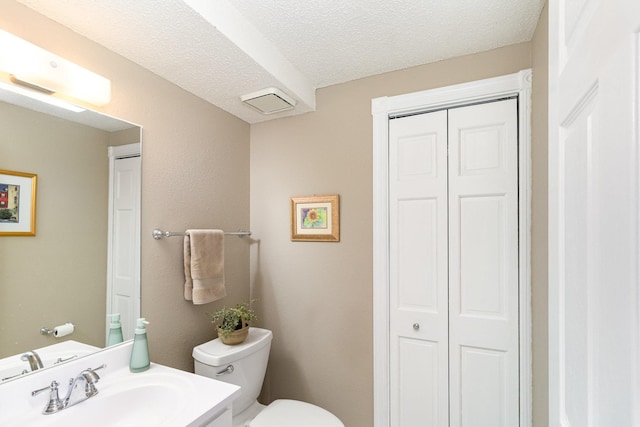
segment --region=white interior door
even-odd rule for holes
[[[518,137],[516,100],[512,99],[394,119],[389,122],[389,169],[390,373],[390,425],[399,427],[422,426],[515,426],[519,425],[518,242]]]
[[[390,258],[390,322],[391,338],[390,367],[392,374],[390,380],[391,426],[448,426],[448,316],[447,225],[447,111],[443,111],[391,120],[389,124]]]
[[[107,307],[108,313],[120,313],[124,340],[132,339],[136,320],[140,315],[140,205],[141,183],[141,157],[137,155],[132,157],[114,157],[110,179],[111,181],[109,268]]]
[[[640,2],[636,0],[550,1],[549,195],[549,426],[640,426],[638,335],[638,158],[640,63]]]
[[[499,101],[449,110],[449,290],[450,410],[452,426],[479,427],[509,427],[519,425],[519,357],[518,314],[519,299],[518,242],[518,156],[517,99]]]

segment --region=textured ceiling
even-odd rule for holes
[[[311,111],[315,108],[315,89],[364,77],[530,40],[545,0],[407,0],[401,1],[367,0],[98,0],[17,0],[22,3],[227,111],[250,123]],[[240,103],[239,96],[275,85],[299,101],[296,110],[265,116]]]
[[[279,0],[275,1],[253,0],[230,0],[231,4],[273,42],[290,61],[318,88],[385,72],[531,40],[544,1],[534,0],[420,0],[403,1],[365,0]]]

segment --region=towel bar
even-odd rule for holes
[[[152,232],[152,237],[157,240],[167,237],[181,236],[185,236],[188,234],[185,232],[177,232],[165,231],[156,228]],[[224,235],[233,235],[241,237],[247,236],[251,236],[251,231],[239,230],[235,232],[224,232]]]

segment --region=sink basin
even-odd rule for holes
[[[71,408],[65,410],[70,416],[91,419],[85,417],[90,417],[100,420],[101,425],[116,426],[125,418],[128,424],[133,425],[175,426],[180,425],[179,418],[188,408],[190,403],[186,397],[197,392],[196,386],[179,374],[168,371],[154,365],[149,371],[139,374],[132,374],[125,372],[109,374],[114,377],[109,380],[107,372],[103,375],[101,380],[97,385],[99,391],[98,395]],[[77,414],[71,414],[72,410]]]
[[[129,343],[117,348],[111,348],[76,361],[72,361],[50,369],[36,372],[23,378],[0,385],[0,425],[32,425],[41,427],[58,426],[140,426],[144,425],[163,426],[201,426],[220,417],[231,421],[231,402],[238,396],[240,387],[153,363],[148,371],[132,374],[127,367],[131,348]],[[108,366],[97,371],[101,379],[95,384],[99,394],[56,413],[45,415],[41,413],[48,400],[48,391],[31,398],[31,391],[45,387],[55,379],[59,384],[59,394],[61,398],[65,395],[69,378],[74,377],[84,369],[99,366],[104,362]],[[74,391],[72,402],[82,395],[82,384]]]

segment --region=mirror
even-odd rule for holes
[[[46,105],[0,89],[0,169],[37,174],[36,236],[14,236],[0,235],[0,359],[69,340],[97,347],[104,347],[107,323],[107,271],[109,200],[109,167],[108,147],[141,142],[141,130],[139,126],[92,111],[75,113]],[[39,333],[42,327],[51,328],[68,322],[74,323],[74,332],[62,339]],[[139,267],[137,284],[139,289]]]

